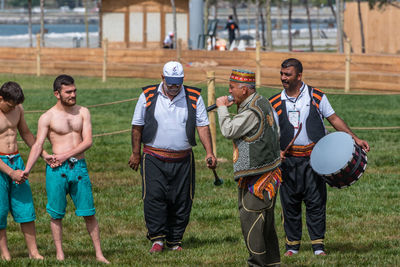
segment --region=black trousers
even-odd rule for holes
[[[274,211],[276,196],[271,200],[269,200],[267,194],[264,194],[264,201],[255,196],[245,188],[239,188],[238,193],[238,202],[240,217],[242,232],[249,254],[249,257],[247,262],[249,266],[280,266],[280,261],[279,244],[275,228]]]
[[[146,224],[148,231],[147,237],[152,241],[167,241],[167,245],[171,247],[180,244],[189,220],[195,188],[195,167],[193,154],[191,154],[183,160],[179,162],[166,162],[156,158],[148,154],[144,154],[142,160],[141,168],[142,180],[142,198],[144,202],[144,213]]]
[[[304,201],[306,208],[306,221],[308,230],[312,245],[313,250],[324,250],[324,239],[326,228],[326,211],[327,191],[325,181],[313,171],[309,163],[310,157],[287,157],[283,162],[281,168],[282,168],[283,180],[280,191],[280,195],[283,213],[284,227],[286,235],[286,249],[299,250],[301,241],[302,231],[302,202]]]

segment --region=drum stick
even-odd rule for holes
[[[298,136],[302,129],[302,123],[300,123],[299,128],[295,136],[294,137],[283,152],[283,155],[285,155],[290,148],[291,147]]]
[[[223,179],[220,178],[216,172],[216,170],[214,169],[212,169],[214,175],[215,181],[214,179],[214,184],[215,186],[219,186],[223,184]],[[207,161],[210,164],[212,164],[212,159],[210,158],[208,158]]]

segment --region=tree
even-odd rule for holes
[[[32,0],[28,0],[28,28],[29,42],[29,46],[31,47],[33,46],[32,37]]]
[[[45,44],[44,37],[44,0],[40,0],[40,12],[41,10],[40,15],[40,34],[41,44],[44,48]]]
[[[265,8],[266,12],[266,16],[267,32],[267,46],[270,51],[273,49],[272,31],[271,10],[271,0],[266,0],[266,4]]]
[[[288,17],[288,50],[291,51],[293,50],[292,45],[292,35],[291,31],[292,15],[292,0],[289,0]]]
[[[312,27],[311,24],[310,13],[308,4],[308,0],[303,0],[304,2],[305,7],[306,9],[307,19],[309,34],[310,46],[310,50],[314,52],[313,43]]]
[[[173,13],[173,32],[174,30],[173,47],[176,48],[177,48],[177,43],[176,41],[178,37],[177,34],[177,27],[176,10],[175,1],[173,0],[171,0],[171,4]]]
[[[362,17],[360,2],[360,0],[357,0],[358,14],[360,27],[361,41],[361,52],[364,53],[365,53],[365,42],[364,31]]]

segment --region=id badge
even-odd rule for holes
[[[289,111],[288,114],[289,121],[294,127],[295,128],[297,129],[299,126],[300,115],[300,111]]]

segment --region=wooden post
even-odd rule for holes
[[[38,34],[36,34],[36,67],[36,74],[39,78],[41,74],[41,41],[41,36],[39,32]]]
[[[257,41],[256,44],[256,88],[259,88],[261,84],[261,72],[260,51],[260,41]]]
[[[208,71],[207,74],[208,97],[208,106],[215,104],[215,71]],[[211,134],[213,150],[215,157],[217,157],[217,153],[216,134],[216,125],[215,112],[209,112],[208,116],[209,120],[209,125]]]
[[[103,64],[102,81],[105,82],[106,82],[107,74],[107,65],[108,47],[108,39],[106,38],[104,39],[103,40]]]
[[[84,3],[85,12],[84,13],[85,30],[86,36],[86,47],[88,48],[90,47],[89,42],[89,34],[88,17],[88,0],[85,0]]]
[[[182,40],[183,39],[179,38],[177,44],[177,50],[176,48],[177,54],[177,61],[179,62],[181,61],[182,51]]]
[[[346,93],[350,91],[350,72],[351,54],[351,40],[348,38],[346,38],[345,43],[345,91]]]

